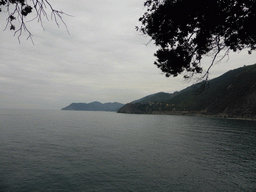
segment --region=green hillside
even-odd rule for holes
[[[167,113],[174,114],[185,113],[192,114],[196,113],[208,115],[218,115],[230,117],[255,118],[256,114],[256,64],[249,66],[245,66],[228,72],[219,77],[206,82],[206,81],[193,85],[181,91],[174,94],[169,94],[170,99],[159,99],[152,102],[152,101],[147,102],[147,97],[141,99],[126,105],[117,112],[126,113]],[[163,94],[166,96],[167,93]]]

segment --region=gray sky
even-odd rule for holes
[[[54,21],[43,20],[44,29],[35,21],[26,23],[33,35],[34,46],[30,40],[26,40],[27,34],[22,35],[20,45],[17,36],[13,38],[13,33],[8,30],[4,30],[6,22],[4,13],[0,13],[1,32],[0,41],[0,108],[33,109],[60,109],[74,102],[91,102],[95,101],[106,102],[117,102],[126,103],[145,96],[162,91],[170,93],[181,90],[197,82],[185,82],[182,77],[166,78],[153,63],[155,59],[153,55],[157,49],[152,42],[146,46],[150,39],[135,30],[135,26],[141,25],[137,20],[146,10],[143,6],[144,0],[95,0],[91,1],[73,0],[49,0],[54,7],[72,16],[73,17],[63,16],[70,34],[66,30],[64,25],[57,27]],[[231,69],[255,63],[256,58],[255,51],[249,56],[245,50],[239,53],[231,53],[229,60],[225,59],[212,68],[210,78],[216,77]],[[211,58],[207,57],[202,63],[206,70]]]

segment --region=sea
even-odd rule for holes
[[[197,192],[204,191],[208,192],[237,191],[256,192],[256,121],[189,116],[153,115],[121,114],[113,112],[104,112],[45,110],[26,110],[0,109],[0,192],[103,192],[107,191],[128,192],[163,192],[167,191],[182,192]]]

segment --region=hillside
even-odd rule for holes
[[[175,93],[173,94],[161,92],[155,94],[149,95],[138,100],[133,101],[130,103],[142,103],[144,104],[152,102],[162,102],[170,100],[171,98],[175,96]]]
[[[117,102],[111,103],[107,103],[103,104],[99,102],[93,102],[91,103],[73,103],[66,107],[62,108],[62,110],[71,110],[88,111],[116,111],[123,106],[125,105]]]
[[[169,94],[171,98],[167,100],[160,100],[147,102],[146,97],[128,104],[121,108],[118,112],[123,113],[157,113],[182,114],[186,113],[191,114],[219,115],[229,117],[252,118],[256,118],[256,65],[246,66],[228,72],[219,77],[206,82],[198,83],[174,94]]]

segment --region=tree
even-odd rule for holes
[[[172,76],[177,76],[183,72],[188,72],[184,77],[188,78],[203,71],[201,63],[203,56],[212,56],[212,61],[202,78],[208,79],[210,69],[216,61],[217,57],[223,58],[228,55],[230,50],[235,52],[239,50],[248,49],[249,54],[256,49],[256,0],[165,0],[147,0],[143,5],[148,9],[139,20],[143,24],[136,29],[149,36],[159,48],[154,55],[158,58],[154,63],[167,77]]]
[[[0,12],[8,14],[7,15],[7,23],[5,28],[6,30],[9,26],[9,29],[14,31],[14,35],[18,34],[18,40],[24,31],[28,33],[28,35],[27,39],[31,39],[32,41],[32,34],[26,25],[28,15],[30,14],[34,15],[32,20],[37,20],[41,25],[43,28],[42,21],[42,17],[44,17],[48,20],[48,15],[46,11],[46,8],[50,8],[51,12],[51,19],[53,19],[56,23],[58,27],[59,25],[59,21],[61,21],[65,26],[67,30],[67,26],[63,20],[62,15],[66,13],[54,9],[48,0],[0,0]],[[15,24],[13,23],[18,20],[19,25],[17,29]]]

